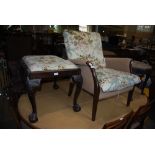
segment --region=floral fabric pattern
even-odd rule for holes
[[[122,72],[117,70],[106,68],[106,65],[105,60],[103,54],[100,34],[95,32],[88,33],[90,32],[85,32],[69,31],[65,30],[63,34],[64,36],[64,40],[67,54],[69,59],[79,59],[85,61],[90,61],[94,67],[96,72],[97,78],[99,82],[100,87],[102,88],[103,92],[115,91],[120,90],[124,88],[132,86],[140,82],[140,80],[138,76],[126,72]]]
[[[77,69],[78,67],[74,64],[68,60],[63,59],[59,57],[51,55],[44,55],[40,56],[25,56],[24,55],[23,60],[28,67],[31,72],[46,71],[60,70],[71,69]]]
[[[67,53],[68,58],[71,59],[79,59],[89,61],[96,67],[100,65],[100,66],[104,67],[106,66],[105,61],[103,54],[102,48],[101,37],[99,33],[94,32],[88,33],[90,32],[85,32],[71,31],[67,31],[67,30],[63,33],[65,45]]]
[[[99,82],[100,87],[101,87],[103,92],[117,91],[134,85],[139,83],[140,82],[140,78],[137,76],[136,75],[125,72],[120,71],[108,68],[103,68],[101,69],[102,68],[96,70],[96,72],[97,78]]]

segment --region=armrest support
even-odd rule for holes
[[[93,77],[94,85],[94,96],[96,92],[98,96],[100,92],[100,88],[99,84],[96,73],[95,69],[91,62],[87,61],[86,63],[87,65],[90,69]]]
[[[92,121],[95,121],[96,114],[98,101],[99,101],[100,88],[99,84],[95,70],[95,69],[91,62],[87,61],[86,63],[87,65],[90,69],[93,77],[94,85],[93,101],[92,116]]]
[[[129,72],[130,72],[130,63],[132,59],[128,58],[105,58],[106,63],[106,67],[109,68],[115,69],[120,71]]]

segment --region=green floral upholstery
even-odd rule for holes
[[[132,86],[140,82],[140,81],[139,77],[133,74],[126,72],[124,72],[116,70],[109,68],[102,68],[101,70],[101,68],[96,70],[96,74],[99,82],[99,84],[103,91],[104,92],[116,91],[121,90],[128,87]]]
[[[59,57],[51,55],[44,55],[40,56],[24,56],[23,59],[24,62],[28,67],[31,72],[48,71],[62,70],[69,69],[77,69],[78,67],[74,64],[68,60],[65,60]]]
[[[90,32],[92,33],[86,32],[69,31],[65,30],[63,34],[64,35],[64,39],[67,55],[69,59],[75,60],[79,60],[90,61],[93,66],[95,69],[97,77],[99,84],[103,91],[104,92],[115,91],[132,86],[140,82],[140,80],[138,76],[125,72],[121,72],[117,70],[106,68],[106,64],[105,59],[103,55],[101,40],[100,34],[95,32]]]
[[[105,61],[103,54],[102,47],[101,38],[99,34],[99,33],[94,32],[88,33],[90,32],[86,32],[70,31],[64,31],[63,36],[64,34],[64,40],[67,53],[68,58],[71,59],[79,59],[87,61],[91,61],[95,67],[101,66],[104,67],[106,66]]]

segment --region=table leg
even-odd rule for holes
[[[76,86],[76,89],[74,94],[73,103],[73,109],[75,112],[79,112],[81,109],[80,105],[77,103],[77,100],[82,88],[83,80],[82,76],[80,75],[76,75],[72,77],[73,82]]]

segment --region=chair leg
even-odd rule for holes
[[[99,95],[100,91],[98,89],[94,94],[93,98],[93,102],[92,115],[92,121],[95,121],[97,109],[97,107],[99,99]]]
[[[132,99],[133,94],[135,87],[135,85],[132,90],[129,91],[128,96],[127,102],[127,106],[129,106]]]
[[[95,121],[97,108],[98,100],[96,100],[94,99],[93,103],[92,116],[92,121]]]

